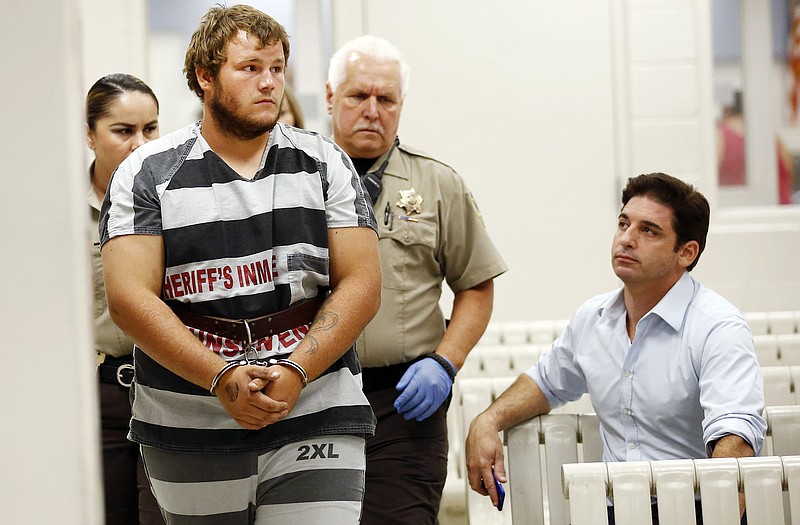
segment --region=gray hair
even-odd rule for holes
[[[331,91],[335,92],[345,79],[347,71],[347,66],[353,54],[365,56],[379,61],[396,62],[400,64],[401,98],[405,97],[408,88],[410,72],[409,66],[404,62],[398,49],[385,39],[370,35],[363,35],[347,42],[331,57],[328,73],[328,81]]]

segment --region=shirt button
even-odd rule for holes
[[[629,446],[630,449],[635,449],[637,445],[634,443],[630,443]]]
[[[630,415],[631,411],[630,409],[626,408],[623,409],[623,414],[626,415]]]
[[[630,377],[632,374],[633,373],[629,371],[625,371],[624,374],[625,377]]]

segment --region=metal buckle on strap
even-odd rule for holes
[[[243,357],[245,362],[250,365],[265,366],[267,365],[267,359],[260,359],[258,352],[258,339],[254,339],[251,329],[250,322],[246,319],[241,320],[245,328],[247,335],[247,341],[243,351]]]
[[[119,365],[116,371],[116,377],[117,381],[121,386],[125,387],[130,388],[133,382],[134,376],[134,366],[128,363]]]

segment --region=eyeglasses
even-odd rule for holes
[[[379,196],[382,190],[382,176],[388,164],[394,149],[399,143],[399,139],[397,136],[385,160],[377,170],[373,172],[367,172],[361,177],[362,183],[371,199],[372,204],[376,203]]]

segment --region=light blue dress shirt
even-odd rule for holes
[[[595,297],[580,307],[561,336],[527,373],[540,387],[552,409],[588,393],[601,423],[601,432],[604,443],[604,461],[643,461],[669,459],[696,459],[710,456],[709,444],[728,434],[740,435],[760,455],[765,433],[763,378],[754,350],[751,332],[741,313],[726,300],[685,273],[656,306],[638,322],[633,343],[629,340],[626,328],[626,312],[622,289]]]

